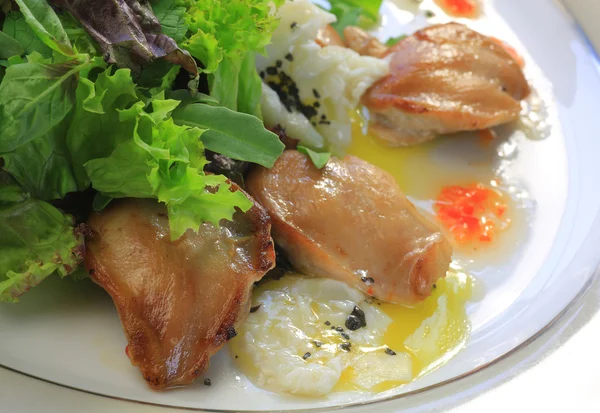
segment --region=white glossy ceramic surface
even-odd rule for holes
[[[496,0],[488,3],[486,19],[475,23],[474,27],[482,32],[506,39],[520,51],[526,51],[527,71],[543,98],[551,103],[550,118],[553,127],[551,136],[541,141],[519,140],[519,153],[508,172],[511,178],[524,187],[536,204],[527,235],[521,242],[517,253],[501,264],[478,271],[487,292],[483,300],[468,307],[474,330],[466,348],[439,370],[397,391],[374,395],[336,395],[324,400],[290,399],[258,390],[234,369],[227,352],[220,353],[214,361],[208,374],[215,384],[209,388],[200,385],[164,393],[154,393],[147,389],[136,369],[130,366],[123,350],[126,343],[115,311],[108,297],[98,288],[90,284],[76,284],[51,280],[31,291],[18,306],[0,305],[0,365],[64,385],[100,394],[165,405],[207,409],[272,410],[322,407],[357,402],[366,402],[420,390],[474,371],[501,357],[533,337],[564,310],[587,284],[600,256],[600,193],[597,189],[600,176],[600,142],[595,135],[596,119],[600,102],[600,79],[595,57],[569,18],[559,6],[546,0]],[[386,17],[403,21],[407,15],[394,9],[391,1],[385,5]],[[460,151],[442,144],[439,151],[454,159]],[[403,32],[388,27],[382,36]]]

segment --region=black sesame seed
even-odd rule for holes
[[[277,75],[278,71],[277,68],[273,67],[267,67],[266,70],[267,74],[272,75]]]
[[[330,121],[326,120],[323,120],[319,121],[319,124],[326,125],[330,125],[331,123]]]
[[[436,289],[437,287],[436,283],[435,285],[434,283],[432,286],[433,289]]]
[[[316,108],[319,108],[321,106],[320,102],[316,101],[318,102],[315,102],[313,106]]]
[[[235,355],[235,359],[238,359],[240,357],[237,355]]]
[[[343,332],[344,331],[342,327],[336,327],[335,330],[339,332]]]
[[[349,334],[348,334],[344,332],[342,332],[341,335],[344,339],[349,340],[350,340],[350,338]]]
[[[259,304],[259,305],[252,307],[251,306],[250,313],[254,313],[259,310],[262,305],[263,304]]]
[[[425,16],[428,18],[430,18],[435,17],[435,13],[434,12],[430,10],[426,10],[425,12]]]
[[[328,326],[332,325],[331,324],[330,321],[325,321],[325,323],[324,324]]]
[[[277,67],[275,68],[281,68],[283,64],[284,63],[280,60],[276,60],[275,66]]]
[[[317,340],[313,341],[314,346],[318,348],[320,348],[323,344],[323,343]]]
[[[337,328],[335,326],[331,326],[331,330],[335,330]]]
[[[319,99],[320,97],[320,93],[315,89],[313,89],[313,94],[315,97],[315,98]]]
[[[296,22],[292,22],[290,26],[291,29],[293,29],[297,27],[298,26]]]
[[[348,352],[351,350],[351,344],[349,342],[345,342],[341,344],[340,344],[339,348],[343,351]]]
[[[386,354],[394,356],[395,355],[397,355],[395,354],[397,353],[392,350],[388,348],[386,348],[385,351]]]
[[[207,386],[211,386],[211,384],[212,384],[210,379],[209,378],[205,378],[207,379],[204,379],[204,385]]]
[[[310,352],[306,352],[303,356],[302,358],[305,360],[309,358],[311,355],[311,353]]]
[[[289,53],[285,55],[284,58],[289,61],[291,62],[294,59],[292,54],[290,53]]]
[[[260,71],[260,75],[261,79],[264,79],[266,75],[264,71]]]

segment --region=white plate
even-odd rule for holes
[[[521,140],[518,157],[509,173],[524,186],[537,204],[527,237],[520,243],[518,253],[505,263],[485,270],[480,276],[487,290],[484,300],[469,307],[473,331],[466,348],[441,369],[397,391],[373,396],[339,395],[323,400],[292,399],[273,395],[256,389],[234,369],[226,352],[221,352],[213,361],[209,374],[215,385],[209,388],[199,385],[159,394],[148,390],[135,368],[131,367],[124,353],[125,340],[116,313],[108,297],[96,286],[50,280],[28,293],[19,305],[0,305],[0,365],[66,386],[109,396],[164,405],[206,409],[273,410],[321,407],[357,402],[366,402],[420,391],[477,370],[510,352],[535,336],[560,314],[587,285],[600,257],[600,192],[596,189],[600,175],[600,142],[596,136],[596,118],[600,104],[600,78],[595,57],[567,15],[556,4],[543,0],[499,0],[488,4],[486,19],[472,25],[478,30],[505,39],[520,51],[527,51],[528,73],[534,80],[534,85],[550,103],[550,120],[553,126],[551,137],[541,141]],[[405,18],[387,3],[385,9],[387,18]]]

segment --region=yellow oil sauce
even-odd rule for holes
[[[436,368],[461,349],[469,335],[470,324],[465,307],[476,293],[477,285],[474,279],[453,265],[446,278],[438,281],[429,298],[411,307],[377,301],[335,280],[317,281],[336,284],[315,284],[312,290],[298,289],[298,282],[318,279],[295,275],[287,276],[280,280],[267,282],[254,291],[252,305],[261,307],[249,316],[248,322],[240,329],[238,336],[231,341],[230,348],[241,371],[259,386],[281,393],[290,393],[305,396],[319,396],[310,392],[290,391],[278,386],[288,375],[284,370],[296,371],[303,369],[309,370],[316,365],[326,366],[337,358],[345,365],[329,392],[367,391],[380,392],[401,386]],[[348,312],[339,315],[336,307],[326,300],[322,289],[339,290],[333,293],[335,300],[350,299],[367,313],[367,326],[352,332],[343,324]],[[406,368],[409,372],[399,378],[390,368],[390,363],[400,362],[398,369]],[[380,358],[367,362],[364,358],[374,354]],[[379,312],[387,320],[381,329]],[[344,343],[351,343],[351,348],[343,348]],[[372,384],[365,387],[365,379]],[[271,379],[261,381],[270,374]]]
[[[385,170],[393,176],[404,193],[419,209],[427,217],[438,224],[453,244],[454,249],[464,263],[464,258],[475,263],[474,269],[503,261],[515,251],[527,228],[528,208],[522,201],[524,197],[522,190],[506,180],[502,171],[511,160],[503,153],[513,149],[514,143],[501,137],[495,137],[494,132],[478,133],[467,133],[459,135],[439,138],[428,143],[407,147],[389,147],[369,133],[368,124],[361,112],[356,112],[352,118],[352,142],[347,154],[356,156]],[[484,185],[498,193],[507,209],[494,233],[494,239],[490,242],[461,243],[453,239],[453,235],[438,219],[435,208],[436,202],[444,188],[451,186],[467,186],[476,184]]]
[[[464,346],[470,332],[470,323],[466,310],[467,301],[478,298],[480,288],[474,278],[453,265],[446,279],[439,280],[430,297],[415,306],[406,306],[380,302],[376,305],[393,320],[383,338],[384,344],[375,350],[390,349],[397,353],[407,353],[411,358],[413,379],[430,372],[441,366]],[[363,390],[352,383],[357,375],[368,373],[350,365],[344,371],[334,390],[341,392]],[[370,390],[380,392],[395,388],[406,383],[398,381],[383,381]],[[440,309],[439,305],[440,297],[445,297],[445,309]],[[359,350],[369,352],[375,349],[367,346]],[[406,341],[412,336],[411,342]]]

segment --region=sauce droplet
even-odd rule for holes
[[[474,18],[479,16],[480,12],[480,6],[478,0],[435,0],[436,4],[442,8],[447,14],[457,17]]]
[[[450,232],[457,243],[464,244],[476,242],[488,243],[492,241],[498,229],[503,229],[511,221],[505,218],[506,205],[503,201],[501,192],[479,183],[466,186],[452,185],[443,188],[434,205],[439,220]]]

